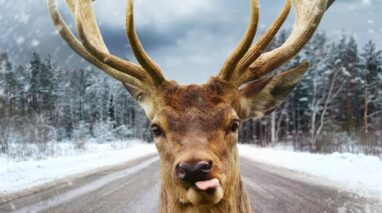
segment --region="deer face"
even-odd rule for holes
[[[133,13],[133,0],[127,0],[126,32],[132,50],[139,64],[134,64],[109,53],[101,36],[92,7],[93,0],[65,0],[74,17],[79,39],[73,35],[61,16],[54,0],[48,0],[50,14],[59,32],[69,46],[85,59],[116,79],[122,82],[130,93],[144,109],[151,122],[156,145],[160,155],[161,165],[162,185],[170,199],[180,203],[193,205],[216,204],[235,193],[235,189],[239,176],[238,158],[236,145],[240,121],[250,118],[260,118],[276,109],[301,78],[308,67],[308,63],[304,62],[289,71],[269,77],[263,77],[279,67],[297,54],[312,36],[328,6],[334,0],[293,0],[296,13],[296,22],[289,38],[279,48],[263,53],[288,16],[291,6],[291,0],[286,0],[282,12],[253,46],[252,43],[256,33],[259,16],[259,7],[258,0],[251,0],[251,19],[247,31],[239,44],[225,62],[218,76],[213,78],[205,85],[180,86],[174,82],[166,80],[159,66],[147,55],[140,42],[135,31]]]
[[[189,86],[180,86],[174,83],[169,83],[162,87],[160,100],[152,121],[152,130],[157,148],[161,158],[162,180],[167,181],[166,187],[177,194],[175,199],[182,203],[190,203],[194,205],[205,204],[217,204],[223,197],[225,192],[229,185],[238,177],[237,164],[237,153],[236,144],[240,119],[235,109],[237,101],[237,90],[231,85],[215,79],[202,86],[193,85]]]

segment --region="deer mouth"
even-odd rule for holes
[[[217,178],[213,178],[213,179],[202,181],[195,182],[194,186],[190,187],[187,192],[187,197],[190,203],[194,205],[214,205],[218,203],[223,199],[224,193],[219,180]]]
[[[195,182],[195,184],[196,188],[200,190],[200,191],[204,191],[213,190],[220,186],[220,183],[218,179],[217,178],[213,178],[213,179],[202,181]]]

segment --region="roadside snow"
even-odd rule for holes
[[[52,157],[42,160],[17,161],[0,155],[0,198],[9,195],[60,181],[70,177],[115,165],[149,154],[156,153],[155,145],[150,144],[146,144],[135,142],[118,143],[98,144],[87,144],[85,150],[77,151],[68,144],[62,144],[60,150],[66,150],[65,154],[70,156],[62,156],[63,153],[57,152],[58,156]],[[280,150],[269,148],[260,148],[248,145],[239,145],[239,152],[241,156],[259,162],[309,175],[318,177],[325,180],[341,189],[359,193],[363,195],[382,195],[382,161],[377,157],[344,153],[322,154],[315,154],[295,152],[288,150]]]
[[[5,157],[0,157],[0,197],[6,195],[41,186],[72,176],[88,172],[121,163],[150,154],[157,153],[154,144],[130,143],[124,143],[98,144],[88,145],[87,149],[78,153],[74,152],[71,156],[58,156],[42,160],[32,160],[15,162],[14,159],[10,159]],[[64,144],[63,146],[68,146]]]
[[[269,148],[260,148],[249,145],[239,145],[239,152],[240,156],[262,163],[284,168],[306,174],[326,179],[343,189],[361,194],[367,196],[382,195],[382,162],[378,157],[362,155],[363,154],[336,153],[330,154],[315,154],[289,151],[287,150],[280,150]]]

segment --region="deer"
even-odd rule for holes
[[[161,186],[160,193],[160,213],[185,212],[217,212],[246,213],[252,211],[239,171],[238,134],[242,122],[249,119],[257,119],[267,115],[276,110],[302,78],[309,67],[309,63],[305,61],[294,67],[278,74],[272,74],[278,68],[296,56],[313,35],[322,19],[323,15],[334,0],[286,0],[279,14],[266,31],[253,44],[259,20],[259,0],[250,0],[250,20],[244,36],[224,63],[217,76],[213,76],[204,84],[179,85],[176,81],[166,79],[160,67],[151,59],[142,46],[135,29],[133,0],[126,0],[126,35],[133,53],[138,63],[123,59],[109,52],[99,29],[91,0],[65,0],[74,18],[77,35],[73,33],[63,19],[55,0],[48,0],[48,7],[53,22],[62,38],[79,56],[122,83],[129,93],[143,109],[150,122],[155,145],[159,153]],[[287,40],[280,46],[270,51],[266,49],[288,17],[292,7],[295,9],[295,23]]]

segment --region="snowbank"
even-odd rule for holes
[[[42,160],[33,160],[16,162],[12,159],[4,157],[0,157],[0,197],[5,195],[14,193],[44,185],[67,177],[118,164],[146,155],[156,153],[155,145],[151,144],[134,143],[130,143],[92,144],[88,144],[87,149],[80,152],[71,152],[71,156],[57,156]]]
[[[60,156],[55,156],[42,160],[16,161],[12,159],[0,156],[0,197],[4,197],[8,195],[41,186],[46,186],[69,177],[115,165],[146,155],[156,153],[155,145],[151,144],[134,143],[128,142],[124,143],[118,142],[119,143],[97,144],[87,144],[86,150],[76,151],[67,144],[62,144],[62,150],[66,146],[66,154],[70,156],[61,156],[62,152],[57,152]],[[337,186],[340,190],[342,189],[359,193],[365,196],[378,194],[382,196],[382,161],[377,157],[361,155],[336,153],[332,154],[315,154],[295,152],[288,150],[279,150],[268,148],[258,148],[254,146],[246,145],[239,145],[239,151],[240,155],[249,159],[259,162],[295,171],[312,176],[315,176],[328,181],[324,182]]]
[[[239,145],[239,152],[241,156],[262,163],[284,168],[329,180],[332,184],[348,191],[356,192],[365,196],[369,196],[382,195],[382,162],[378,157],[362,155],[363,154],[336,153],[330,154],[316,154],[296,152],[285,150],[278,150],[270,148],[260,148],[248,145]]]

